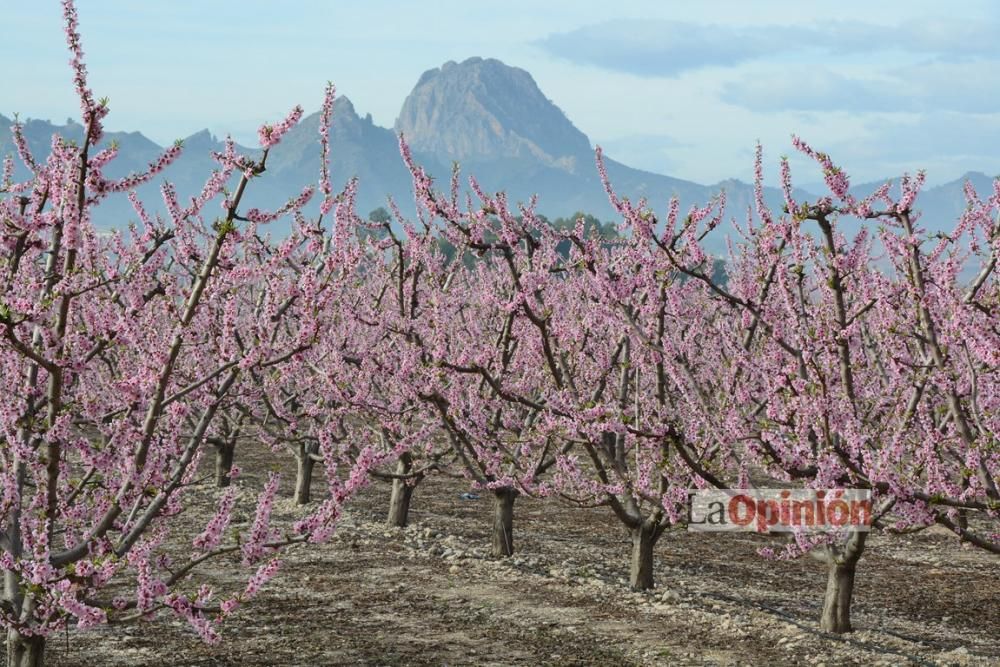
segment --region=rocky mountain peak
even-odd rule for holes
[[[452,160],[467,161],[486,161],[513,158],[528,158],[573,172],[580,160],[589,160],[590,144],[588,138],[569,121],[563,112],[542,93],[529,73],[522,69],[509,66],[498,60],[475,57],[458,63],[452,61],[424,73],[406,100],[396,123],[396,129],[404,134],[414,150],[429,154],[446,163]]]

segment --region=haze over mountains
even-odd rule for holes
[[[528,72],[493,59],[471,58],[461,63],[450,62],[424,73],[406,99],[393,129],[375,126],[370,115],[361,116],[346,96],[337,99],[331,131],[333,183],[337,188],[353,176],[359,177],[358,212],[363,215],[393,197],[406,214],[413,211],[411,179],[398,153],[397,132],[403,132],[418,161],[446,188],[453,161],[460,161],[464,175],[474,174],[487,191],[505,190],[512,202],[527,201],[534,193],[539,195],[538,211],[553,218],[583,210],[607,221],[615,217],[598,178],[591,141],[541,92]],[[274,208],[317,179],[319,155],[317,112],[305,117],[270,154],[267,173],[251,186],[246,204]],[[752,197],[752,186],[733,179],[708,186],[630,167],[607,157],[608,170],[618,192],[633,199],[645,196],[661,211],[671,196],[678,195],[684,212],[692,204],[703,204],[724,187],[728,197],[727,217],[742,219]],[[140,194],[153,211],[159,199],[158,188],[164,177],[174,182],[183,201],[197,192],[214,166],[209,153],[222,149],[222,142],[204,130],[185,139],[183,156],[153,183],[140,188]],[[929,229],[948,229],[965,207],[962,186],[967,177],[981,194],[992,192],[992,178],[972,172],[962,179],[925,190],[918,201]],[[120,156],[106,172],[113,177],[143,169],[163,149],[138,132],[108,132],[105,141],[118,141]],[[37,159],[45,158],[53,133],[80,139],[83,127],[71,121],[61,126],[33,119],[26,123],[25,134]],[[135,216],[123,195],[101,205],[96,220],[102,226],[124,227]],[[0,114],[0,156],[15,152],[9,130],[12,120]],[[777,189],[768,189],[766,198],[779,211],[782,199]],[[879,183],[856,186],[857,194],[868,195]],[[17,177],[28,176],[18,162]],[[798,198],[814,197],[800,190]]]

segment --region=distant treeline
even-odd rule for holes
[[[567,217],[558,217],[552,220],[541,214],[535,215],[539,219],[550,224],[557,230],[573,230],[578,220],[583,219],[585,237],[589,237],[595,234],[610,242],[621,238],[617,224],[610,222],[603,222],[597,217],[589,213],[579,211]],[[369,213],[367,217],[370,222],[380,224],[390,224],[393,218],[391,213],[384,207],[378,207]],[[712,260],[713,264],[712,277],[716,280],[726,283],[725,261],[717,258]],[[446,239],[438,238],[438,245],[449,262],[455,259],[456,247]],[[362,230],[361,234],[382,238],[389,233],[385,229],[376,227],[371,229]],[[571,243],[567,240],[558,244],[556,249],[564,258],[569,256]],[[465,252],[462,258],[463,263],[468,267],[473,265],[479,259],[474,253]],[[495,235],[487,234],[486,242],[497,239]],[[684,283],[685,278],[681,276],[679,280]]]

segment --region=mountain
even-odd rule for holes
[[[495,59],[470,58],[462,63],[449,62],[441,67],[425,72],[405,100],[395,129],[405,135],[414,150],[432,155],[444,161],[455,160],[469,164],[508,159],[520,159],[573,172],[581,159],[588,160],[591,154],[590,142],[539,89],[530,74],[522,69],[508,66]]]
[[[109,166],[107,174],[117,177],[126,175],[131,171],[139,169],[156,158],[163,149],[138,132],[106,132],[105,145],[113,141],[118,143],[120,148],[120,157]],[[66,124],[59,126],[45,120],[27,119],[22,123],[24,127],[23,132],[29,147],[36,160],[41,161],[48,155],[53,134],[58,133],[66,139],[78,142],[82,140],[84,128],[72,119],[67,119]],[[10,130],[14,120],[0,114],[0,156],[11,154],[16,155],[16,150]],[[15,159],[15,179],[24,180],[30,175],[19,159]]]
[[[385,203],[387,193],[398,200],[406,211],[412,207],[411,177],[400,159],[396,136],[392,130],[374,125],[370,115],[360,118],[348,98],[340,96],[335,102],[331,132],[331,178],[335,188],[341,187],[353,176],[359,177],[358,210],[363,214]],[[286,135],[269,156],[266,173],[247,189],[244,201],[247,207],[275,208],[317,181],[320,149],[317,137],[321,113],[317,112],[306,117]],[[165,179],[174,184],[182,203],[199,192],[211,171],[219,167],[210,155],[224,149],[224,142],[204,129],[184,139],[182,155],[157,178],[137,190],[150,213],[166,215],[159,189]],[[162,152],[162,148],[139,133],[106,132],[100,147],[106,146],[113,141],[119,143],[119,157],[109,165],[105,175],[118,178],[142,170]],[[83,127],[69,119],[62,127],[46,121],[31,120],[24,122],[24,135],[36,160],[44,160],[54,133],[79,142],[83,134]],[[112,194],[95,210],[95,220],[104,227],[122,228],[137,218],[125,195]],[[10,132],[11,119],[0,115],[0,156],[17,153]],[[26,179],[29,171],[16,159],[15,178]],[[259,156],[259,149],[237,146],[238,152],[255,157]],[[203,215],[215,215],[220,210],[214,201],[205,207]],[[319,206],[315,202],[309,210],[314,213]],[[238,177],[234,177],[229,187],[234,188]]]
[[[139,187],[137,192],[151,214],[166,213],[159,190],[163,180],[168,179],[175,185],[182,203],[198,192],[212,169],[218,166],[211,158],[211,151],[222,151],[223,144],[204,129],[184,140],[185,148],[178,160],[163,172],[163,176]],[[149,164],[157,159],[164,149],[138,132],[124,132],[106,131],[98,148],[104,148],[113,143],[118,143],[118,157],[110,163],[104,172],[107,177],[118,178],[146,170]],[[23,124],[23,133],[29,148],[36,161],[44,161],[50,151],[52,136],[57,134],[68,140],[79,142],[83,139],[83,126],[69,118],[65,125],[56,125],[44,120],[28,119]],[[137,217],[125,195],[116,193],[109,196],[94,211],[95,221],[99,226],[122,229]],[[0,156],[17,155],[11,132],[12,119],[0,115]],[[20,160],[15,158],[15,179],[27,179],[30,173]],[[253,150],[240,147],[245,153],[254,154]],[[273,196],[277,190],[276,186],[267,193]]]
[[[597,174],[591,142],[539,88],[528,72],[493,59],[471,58],[460,63],[450,62],[424,73],[404,103],[394,129],[403,134],[416,153],[426,155],[443,164],[459,161],[465,174],[474,174],[486,191],[505,190],[512,201],[527,201],[534,194],[540,194],[538,210],[548,215],[564,215],[578,209],[609,219],[614,214]],[[636,199],[646,195],[651,201],[664,202],[675,194],[690,204],[706,200],[714,190],[691,182],[634,169],[607,158],[608,172],[620,194]]]
[[[375,208],[386,205],[386,196],[391,195],[406,212],[413,208],[412,179],[399,154],[398,138],[392,130],[375,125],[370,114],[361,117],[347,97],[341,96],[335,101],[330,132],[331,154],[331,180],[335,189],[342,186],[355,175],[359,180],[357,202],[358,211],[363,215]],[[316,180],[320,156],[320,146],[317,139],[320,117],[318,112],[305,117],[281,142],[273,151],[268,161],[268,176],[280,182],[305,184]],[[418,157],[435,174],[444,171],[440,165],[424,156]]]
[[[363,215],[393,197],[405,214],[413,214],[411,178],[398,154],[397,132],[404,134],[418,162],[446,188],[453,161],[460,162],[464,175],[474,175],[486,191],[507,191],[511,203],[526,202],[537,193],[538,211],[552,218],[583,210],[607,221],[616,218],[597,175],[591,142],[541,90],[528,72],[493,59],[470,58],[460,63],[450,62],[424,73],[406,98],[393,130],[375,125],[370,115],[361,116],[347,97],[336,99],[331,130],[331,174],[336,188],[353,176],[359,177],[358,210]],[[321,114],[314,112],[289,132],[269,156],[267,173],[249,187],[246,204],[263,208],[277,207],[317,179],[319,159],[318,126]],[[680,198],[682,213],[725,189],[728,198],[727,217],[743,218],[754,197],[751,185],[732,179],[709,186],[629,167],[606,155],[607,171],[619,195],[635,200],[644,197],[659,211],[664,211],[671,196]],[[183,156],[158,179],[140,189],[140,195],[152,212],[162,212],[158,190],[164,177],[175,183],[182,202],[197,193],[215,164],[210,153],[222,150],[222,141],[204,129],[185,139]],[[956,181],[927,189],[918,200],[924,224],[933,230],[948,229],[965,207],[963,184],[967,177],[982,195],[992,192],[992,180],[982,174],[971,173]],[[107,171],[110,176],[122,176],[145,167],[163,149],[138,132],[107,132],[105,142],[117,141],[120,156]],[[53,132],[79,141],[83,128],[72,120],[61,126],[46,121],[28,120],[24,132],[36,159],[45,159]],[[94,217],[103,226],[122,227],[136,216],[123,195],[103,203]],[[0,155],[15,152],[9,131],[11,120],[0,115]],[[767,187],[764,198],[778,212],[784,201],[779,190]],[[866,196],[884,181],[852,187],[856,196]],[[722,230],[711,249],[720,251],[726,229]],[[794,194],[800,201],[816,197],[802,189]],[[15,176],[25,178],[28,172],[19,165]],[[240,151],[253,155],[257,151],[241,146]],[[220,210],[210,203],[207,216]]]

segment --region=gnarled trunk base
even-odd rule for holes
[[[512,488],[495,489],[494,514],[492,537],[492,556],[497,557],[509,557],[514,553],[513,538],[513,509],[518,492]]]
[[[654,587],[653,565],[653,548],[656,542],[654,527],[644,521],[640,526],[631,530],[632,548],[630,572],[630,584],[632,589],[640,591],[649,590]]]
[[[834,633],[844,633],[853,631],[850,619],[850,612],[857,564],[864,551],[868,531],[853,531],[844,544],[836,545],[829,545],[818,551],[814,551],[813,555],[826,563],[828,568],[828,578],[820,624],[821,630]]]
[[[307,451],[297,458],[297,472],[295,492],[295,502],[300,505],[304,505],[309,503],[311,499],[311,486],[314,466],[315,462],[311,457],[309,451]]]
[[[834,564],[829,565],[827,585],[820,625],[822,631],[836,633],[847,633],[853,630],[850,619],[850,609],[855,578],[855,571],[856,563],[844,564]]]
[[[408,517],[412,495],[417,484],[421,481],[422,477],[418,476],[409,480],[397,478],[392,480],[392,489],[387,520],[387,524],[392,527],[402,528],[408,526]],[[396,462],[395,474],[401,476],[408,475],[412,470],[412,456],[408,453],[403,453]]]
[[[41,636],[25,636],[14,630],[7,630],[7,667],[42,667],[44,663],[45,637]]]
[[[228,487],[231,483],[231,473],[234,462],[235,448],[235,443],[227,443],[216,446],[215,461],[215,483],[218,488],[223,488]]]
[[[408,525],[408,519],[411,500],[415,487],[408,484],[402,480],[394,480],[390,500],[390,504],[387,521],[388,525],[394,527],[403,528]]]

